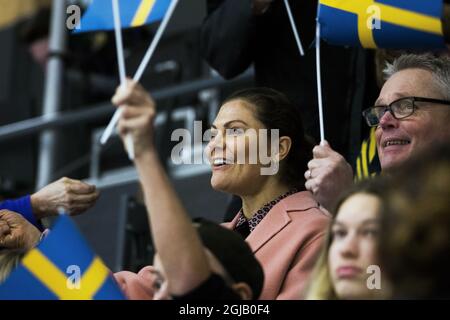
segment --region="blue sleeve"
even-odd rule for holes
[[[6,200],[0,203],[0,210],[6,209],[12,211],[16,212],[20,214],[41,231],[45,230],[44,229],[41,223],[37,221],[32,210],[30,194],[26,196],[13,200]]]

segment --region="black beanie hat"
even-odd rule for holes
[[[235,282],[243,282],[248,284],[252,290],[254,299],[258,298],[262,289],[264,278],[263,269],[250,248],[243,238],[237,233],[231,230],[225,228],[213,222],[200,218],[194,220],[194,224],[197,224],[198,233],[204,246],[209,249],[214,256],[219,260],[225,269]]]

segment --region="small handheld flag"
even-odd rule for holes
[[[157,15],[162,21],[150,45],[133,78],[134,82],[139,82],[154,53],[159,42],[178,3],[179,0],[157,0],[155,4],[155,0],[142,0],[141,7],[147,2],[147,8],[152,12],[157,9],[156,5],[159,4],[164,10],[161,17]],[[112,4],[113,20],[113,28],[115,29],[116,41],[116,45],[118,53],[118,59],[121,81],[121,85],[125,84],[125,70],[123,54],[123,47],[119,30],[121,26],[121,17],[120,6],[116,4],[118,0],[114,0],[110,3]],[[101,137],[100,142],[103,146],[108,140],[121,117],[122,109],[117,109]],[[127,150],[130,160],[134,160],[134,145],[131,135],[127,135],[126,140]],[[148,18],[146,21],[151,19],[151,14],[150,12]],[[152,8],[148,7],[152,2]]]
[[[319,0],[319,7],[318,17],[321,27],[321,37],[330,44],[348,46],[361,46],[365,48],[392,48],[403,49],[414,48],[418,49],[439,48],[445,47],[441,17],[443,12],[443,0]]]
[[[172,0],[119,0],[120,18],[123,28],[138,27],[144,25],[153,23],[162,20]],[[91,4],[83,16],[80,22],[79,29],[74,32],[76,33],[105,30],[114,30],[114,23],[112,3],[110,0],[93,0]]]
[[[121,300],[125,298],[107,267],[103,263],[94,253],[69,217],[62,214],[58,219],[52,231],[38,246],[27,253],[19,266],[15,269],[4,283],[0,285],[0,300],[106,300]]]

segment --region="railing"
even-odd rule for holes
[[[86,123],[93,121],[105,119],[113,115],[115,109],[109,102],[92,106],[83,110],[77,111],[63,112],[47,117],[43,116],[37,117],[6,125],[0,127],[0,143],[31,135],[35,135],[47,129],[53,129]],[[240,76],[232,80],[227,81],[219,77],[214,77],[197,80],[152,92],[152,97],[157,101],[171,98],[187,94],[195,93],[210,88],[226,88],[230,86],[242,84],[252,81],[253,77],[253,70],[250,70]]]

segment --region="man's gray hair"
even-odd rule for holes
[[[394,74],[402,70],[415,68],[416,69],[422,69],[428,71],[432,74],[436,86],[439,91],[446,100],[450,100],[450,57],[446,56],[437,57],[431,54],[404,54],[394,60],[392,64],[388,63],[383,71],[386,80],[390,78]]]

